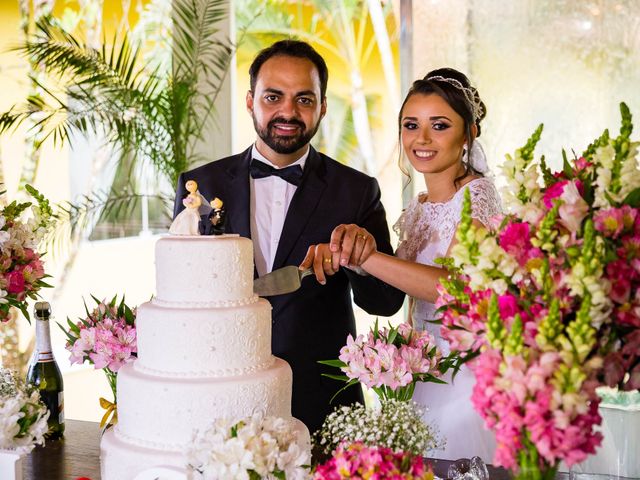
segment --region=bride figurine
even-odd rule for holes
[[[183,200],[183,204],[186,208],[175,217],[168,232],[175,235],[199,235],[199,230],[198,226],[200,219],[199,208],[202,204],[201,195],[197,191],[198,185],[194,180],[188,180],[185,185],[186,190],[190,192]]]

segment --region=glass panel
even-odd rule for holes
[[[488,109],[481,136],[490,164],[494,168],[502,162],[504,155],[521,146],[539,123],[545,123],[545,130],[537,151],[538,155],[545,154],[551,167],[558,168],[561,160],[560,151],[562,147],[580,151],[606,127],[615,132],[619,126],[619,102],[626,101],[635,117],[640,117],[640,96],[637,89],[640,79],[640,3],[633,0],[514,0],[508,3],[491,0],[430,0],[414,3],[414,70],[416,78],[432,68],[447,65],[465,71],[476,85]]]

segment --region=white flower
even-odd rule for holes
[[[189,467],[195,478],[210,479],[224,478],[235,479],[249,479],[251,474],[257,474],[262,478],[270,478],[279,471],[287,473],[287,479],[307,479],[310,473],[302,466],[309,463],[310,453],[308,443],[303,440],[302,434],[295,430],[295,425],[292,421],[276,417],[263,416],[260,412],[239,421],[228,419],[217,419],[207,430],[196,432],[188,454]]]
[[[424,423],[422,419],[425,408],[413,402],[403,402],[395,400],[385,400],[376,408],[368,408],[357,403],[347,407],[338,407],[326,418],[321,429],[315,433],[312,440],[314,444],[327,454],[331,453],[342,441],[354,442],[361,441],[370,446],[380,446],[390,448],[395,451],[409,451],[415,454],[423,454],[434,449],[442,447],[443,441],[438,438],[434,428]]]
[[[49,414],[46,408],[40,401],[39,391],[34,388],[26,385],[20,381],[8,370],[0,368],[0,449],[14,450],[20,454],[25,454],[31,451],[35,445],[44,443],[44,435],[48,429],[47,421]],[[28,425],[27,429],[20,438],[16,437],[20,432],[18,421],[24,422],[26,418]]]

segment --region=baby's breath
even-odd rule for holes
[[[360,404],[337,407],[325,420],[321,429],[314,434],[312,441],[324,454],[331,454],[342,441],[350,443],[359,441],[368,446],[386,447],[396,451],[403,451],[410,452],[416,455],[423,455],[430,451],[444,446],[444,442],[438,438],[436,429],[422,421],[425,408],[413,402],[405,402],[392,399],[383,401],[378,408],[367,408]]]

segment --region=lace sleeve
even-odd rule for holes
[[[469,184],[469,189],[471,193],[472,217],[486,226],[490,225],[491,218],[502,213],[501,199],[491,179],[484,177],[477,180]]]
[[[415,225],[417,211],[416,206],[416,199],[413,199],[407,206],[393,226],[393,230],[398,236],[398,247],[395,254],[398,258],[408,259],[410,254],[408,250],[409,248],[409,241],[411,238],[410,232],[412,225]]]

